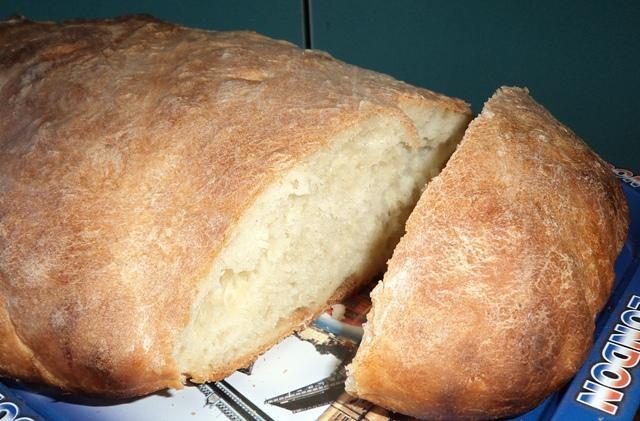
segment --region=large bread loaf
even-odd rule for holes
[[[300,50],[293,45],[248,32],[222,33],[188,29],[146,18],[126,18],[113,21],[79,21],[64,23],[35,23],[19,19],[0,23],[0,337],[0,375],[45,382],[68,390],[128,397],[180,385],[188,378],[198,381],[218,379],[247,364],[276,341],[311,320],[333,299],[338,299],[382,269],[401,233],[407,216],[428,179],[437,173],[454,148],[471,116],[465,103],[339,62],[322,52]]]

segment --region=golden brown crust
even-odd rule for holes
[[[247,32],[221,33],[187,29],[149,18],[131,17],[108,21],[79,21],[60,24],[16,20],[0,23],[0,297],[6,313],[0,313],[0,329],[14,353],[0,355],[0,374],[40,380],[71,390],[127,397],[181,384],[181,377],[173,356],[174,341],[187,322],[198,283],[217,254],[226,234],[244,211],[274,178],[327,144],[329,136],[375,113],[393,114],[411,124],[397,104],[405,100],[469,113],[466,104],[340,62],[321,52],[301,50],[290,44]]]
[[[442,173],[430,183],[408,221],[406,234],[396,249],[384,279],[372,293],[373,303],[364,339],[351,368],[351,392],[386,407],[413,416],[434,419],[462,419],[495,418],[520,413],[538,404],[543,398],[566,382],[581,365],[591,345],[595,317],[605,303],[614,281],[613,263],[623,244],[628,226],[628,209],[620,186],[604,162],[568,129],[559,123],[522,88],[502,88],[487,102],[481,115],[471,123],[462,142]]]

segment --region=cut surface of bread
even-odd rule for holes
[[[43,382],[75,392],[129,397],[181,385],[188,379],[199,381],[218,379],[247,364],[282,337],[309,322],[315,315],[382,269],[402,231],[405,220],[427,180],[438,172],[459,141],[471,115],[465,103],[339,62],[325,53],[306,50],[250,32],[213,32],[188,29],[141,16],[113,20],[58,23],[15,20],[0,23],[0,334],[0,374],[25,380]]]
[[[381,271],[403,232],[404,224],[426,181],[436,174],[453,150],[460,135],[461,119],[425,114],[431,129],[438,132],[435,138],[424,140],[416,147],[397,120],[376,117],[338,135],[329,148],[311,156],[268,188],[244,214],[221,251],[204,281],[190,321],[180,341],[177,358],[183,372],[194,378],[218,378],[224,373],[250,362],[256,354],[291,332],[291,328],[308,322],[326,306],[330,299],[336,299]],[[336,292],[344,284],[343,291]]]
[[[591,346],[595,317],[607,300],[614,278],[613,265],[625,239],[628,226],[628,210],[621,187],[606,165],[589,147],[533,100],[523,88],[501,88],[486,104],[481,114],[469,126],[461,143],[440,175],[429,184],[407,222],[407,231],[395,250],[384,278],[371,293],[373,306],[367,318],[363,340],[349,369],[346,391],[398,412],[425,419],[489,419],[514,415],[532,408],[576,373]]]

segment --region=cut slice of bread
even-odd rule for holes
[[[0,335],[0,373],[25,380],[42,381],[71,391],[128,397],[180,385],[187,380],[216,380],[249,363],[280,338],[307,323],[333,300],[338,299],[383,269],[426,182],[438,172],[460,139],[471,115],[465,103],[339,62],[324,53],[301,50],[290,44],[247,32],[226,33],[192,30],[146,18],[127,18],[111,21],[77,21],[61,24],[16,20],[0,23]]]
[[[420,147],[411,146],[411,135],[397,118],[381,115],[364,120],[328,139],[328,147],[309,156],[267,188],[244,213],[232,230],[202,283],[189,322],[176,350],[180,370],[198,381],[221,377],[253,360],[257,353],[264,350],[297,327],[308,323],[331,301],[336,300],[383,270],[404,229],[404,224],[425,182],[438,172],[459,139],[462,120],[456,115],[443,116],[439,110],[423,108],[421,114],[430,130],[443,133],[420,141]]]
[[[365,326],[363,341],[349,369],[348,392],[393,410],[416,417],[430,419],[487,419],[514,415],[530,409],[572,377],[582,363],[592,343],[595,316],[606,302],[614,279],[613,264],[623,244],[628,226],[628,211],[621,187],[607,166],[589,147],[532,99],[524,89],[502,88],[486,103],[481,115],[470,124],[460,145],[441,174],[430,183],[409,218],[406,233],[395,250],[387,272],[372,293],[373,306]]]

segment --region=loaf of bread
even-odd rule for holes
[[[406,233],[395,250],[383,281],[372,291],[373,307],[369,314],[362,343],[350,368],[347,391],[390,409],[416,417],[430,419],[488,419],[517,414],[533,407],[577,372],[592,343],[594,319],[607,300],[614,280],[613,263],[623,244],[628,226],[628,211],[622,190],[605,163],[568,129],[559,123],[522,88],[502,88],[486,103],[481,115],[472,122],[444,171],[429,184],[408,221]]]
[[[438,172],[461,138],[470,117],[468,104],[339,62],[325,53],[300,49],[291,44],[247,32],[216,32],[188,29],[141,16],[115,20],[36,23],[17,19],[0,23],[0,340],[0,375],[43,382],[71,391],[116,396],[134,396],[181,385],[188,379],[199,382],[221,378],[246,365],[281,338],[313,319],[332,300],[338,299],[383,269],[427,180]]]

